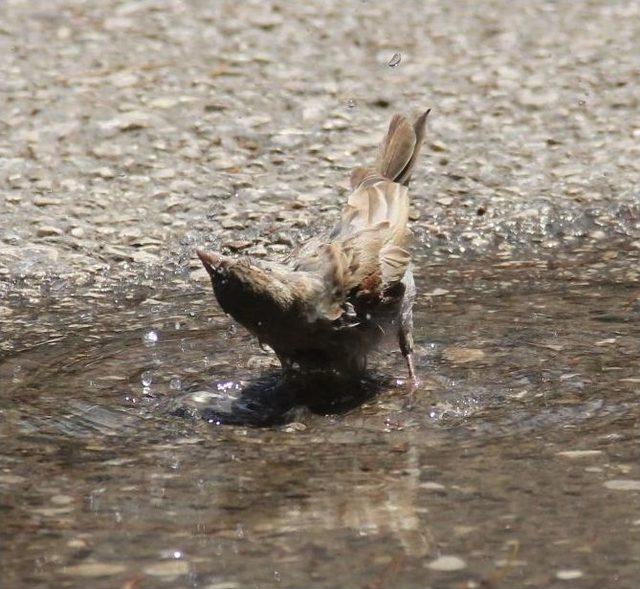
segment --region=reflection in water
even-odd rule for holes
[[[282,382],[269,353],[257,353],[254,341],[204,304],[204,294],[156,293],[152,303],[142,297],[113,309],[106,302],[52,301],[46,310],[20,310],[21,329],[0,363],[2,529],[4,586],[170,587],[334,587],[337,578],[347,586],[454,586],[555,586],[558,571],[578,571],[592,585],[609,586],[614,576],[629,588],[637,577],[637,559],[630,540],[637,531],[637,496],[632,482],[640,479],[637,463],[640,309],[635,302],[636,283],[624,268],[593,255],[549,272],[546,263],[474,264],[467,260],[424,269],[429,281],[418,304],[417,363],[423,384],[410,404],[408,390],[393,377],[403,373],[402,359],[394,352],[378,356],[375,375],[349,385],[324,379]]]
[[[252,380],[231,396],[225,396],[205,390],[199,390],[202,385],[192,385],[184,397],[171,400],[173,404],[178,403],[179,407],[174,410],[174,415],[197,417],[214,424],[261,426],[265,427],[285,424],[295,420],[299,411],[305,408],[314,413],[339,415],[347,412],[374,398],[378,392],[384,388],[388,388],[388,384],[381,378],[366,377],[350,379],[341,378],[327,374],[291,375],[285,380],[279,370]],[[220,398],[225,400],[226,409],[220,406]]]

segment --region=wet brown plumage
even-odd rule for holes
[[[409,200],[407,188],[424,136],[427,111],[411,122],[400,114],[393,115],[374,167],[356,167],[351,176],[352,190],[339,222],[327,235],[312,239],[296,249],[282,262],[255,262],[202,251],[197,252],[211,278],[214,292],[223,310],[274,350],[286,372],[292,369],[333,371],[350,375],[364,370],[367,356],[384,338],[395,337],[407,362],[411,378],[415,380],[412,359],[412,309],[415,293],[410,254],[407,249]]]

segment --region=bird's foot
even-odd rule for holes
[[[407,393],[402,406],[404,410],[409,411],[413,410],[415,408],[417,399],[417,391],[418,387],[416,382],[411,381],[407,381]]]
[[[416,374],[416,373],[413,361],[413,355],[414,354],[410,353],[405,356],[409,377],[408,383],[415,389],[420,385],[420,382]]]
[[[415,371],[412,354],[410,353],[405,356],[409,377],[406,382],[408,394],[404,404],[404,409],[409,410],[415,406],[416,394],[420,386],[420,381],[417,376]]]

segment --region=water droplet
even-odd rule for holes
[[[350,109],[355,108],[356,104],[356,101],[353,99],[349,99],[347,102],[347,108]]]
[[[580,99],[579,98],[578,103],[581,106],[585,106],[586,104],[586,100],[582,99]]]
[[[181,387],[181,379],[176,377],[175,377],[170,380],[170,389],[175,390],[179,390]]]
[[[146,332],[143,338],[143,339],[145,343],[146,344],[151,346],[156,344],[158,340],[158,334],[154,331],[153,330]]]
[[[152,373],[151,371],[146,371],[141,374],[141,381],[143,386],[146,387],[150,386],[153,380]]]
[[[402,57],[401,53],[397,52],[395,53],[394,53],[387,65],[392,68],[397,66],[400,64]]]
[[[174,551],[172,556],[174,557],[172,558],[178,559],[182,558],[183,555],[181,551]]]

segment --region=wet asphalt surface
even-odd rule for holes
[[[239,588],[244,587],[508,587],[635,588],[640,580],[640,471],[638,465],[640,235],[638,90],[639,6],[631,2],[452,3],[313,2],[309,3],[105,2],[7,2],[0,7],[0,396],[1,585],[5,587]],[[392,112],[432,108],[425,149],[412,185],[412,224],[418,288],[416,340],[421,389],[410,395],[398,351],[385,350],[375,357],[370,378],[347,390],[329,382],[293,389],[279,382],[273,357],[219,311],[193,252],[199,245],[259,257],[276,257],[335,220],[345,199],[350,168],[371,158]]]

